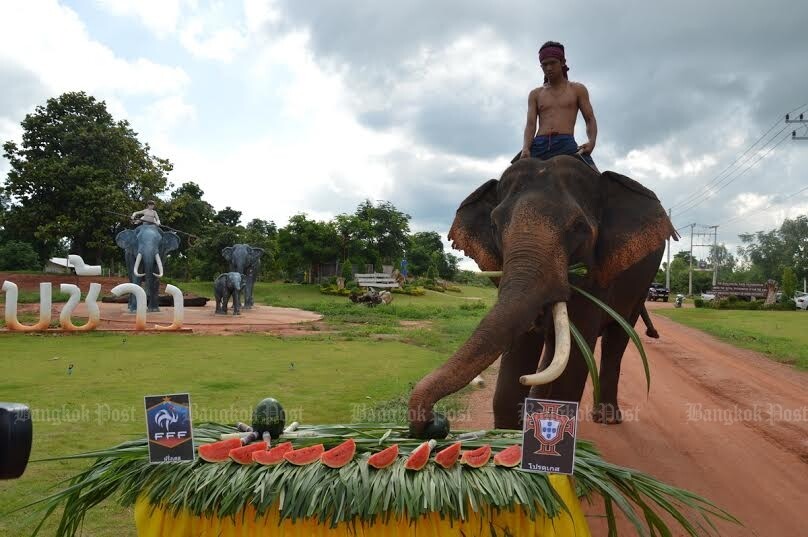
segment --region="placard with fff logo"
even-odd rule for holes
[[[151,463],[186,462],[194,462],[195,456],[192,433],[190,397],[188,393],[163,395],[149,396],[144,397],[146,412],[149,458]]]

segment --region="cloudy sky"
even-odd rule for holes
[[[789,111],[808,113],[808,4],[799,0],[659,2],[616,0],[565,3],[469,0],[383,2],[316,0],[99,0],[71,1],[7,0],[0,4],[0,141],[21,138],[20,121],[39,104],[66,91],[83,90],[103,100],[117,119],[127,119],[155,154],[173,161],[172,183],[198,182],[216,209],[232,206],[244,212],[244,220],[263,217],[283,226],[295,212],[324,219],[353,210],[362,199],[387,200],[412,216],[412,230],[436,230],[445,236],[460,200],[487,179],[499,177],[521,146],[528,92],[542,81],[536,50],[545,40],[565,43],[571,79],[587,85],[600,129],[594,158],[599,167],[632,176],[656,192],[678,226],[719,225],[719,239],[734,251],[738,233],[772,229],[787,217],[808,213],[808,142],[791,140],[792,129],[803,136],[808,126],[786,125],[782,117]],[[581,117],[576,132],[580,144],[586,137]],[[0,157],[0,177],[5,177],[9,164]],[[672,251],[689,248],[689,234]]]

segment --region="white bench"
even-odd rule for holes
[[[360,287],[376,288],[396,288],[400,287],[397,281],[390,275],[382,273],[358,274],[358,273],[353,276]]]

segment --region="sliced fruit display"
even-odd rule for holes
[[[239,448],[242,444],[240,438],[231,438],[199,446],[198,451],[200,458],[208,462],[223,462],[229,460],[229,454],[232,449]]]
[[[265,451],[254,451],[252,454],[253,461],[263,465],[270,466],[278,464],[284,461],[284,454],[293,450],[292,442],[285,442]]]
[[[495,455],[494,460],[495,465],[510,467],[514,467],[519,465],[521,461],[522,451],[521,445],[517,444],[509,447]]]
[[[369,466],[379,469],[386,468],[395,462],[398,456],[399,451],[397,443],[372,455],[367,462]]]
[[[258,451],[266,451],[267,447],[267,443],[263,441],[257,442],[233,449],[229,453],[229,457],[240,464],[248,465],[253,463],[252,453]]]
[[[461,442],[456,442],[437,453],[434,460],[439,465],[447,469],[453,466],[457,461],[461,451]]]
[[[283,456],[286,461],[296,465],[304,465],[309,464],[318,460],[325,450],[323,444],[319,444],[311,446],[287,452]]]
[[[356,451],[356,446],[355,442],[351,437],[349,439],[338,445],[324,452],[320,457],[322,463],[332,468],[339,468],[345,465],[353,459]]]
[[[487,444],[474,450],[467,451],[463,452],[460,462],[472,467],[480,467],[485,465],[489,461],[491,454],[491,450],[490,445]]]
[[[421,444],[421,445],[411,452],[405,463],[405,468],[411,470],[421,470],[428,462],[431,451],[435,444],[435,440],[431,440]]]

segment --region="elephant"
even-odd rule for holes
[[[150,313],[159,311],[159,279],[164,275],[164,263],[169,253],[177,249],[180,244],[179,236],[174,232],[161,230],[157,225],[143,224],[134,229],[127,229],[118,233],[115,240],[118,246],[124,249],[129,281],[141,286],[144,279],[146,283],[147,309]],[[135,296],[130,295],[128,306],[130,312],[136,312]]]
[[[244,304],[244,309],[252,309],[254,303],[253,292],[254,284],[260,272],[260,259],[264,252],[263,248],[252,247],[247,244],[236,244],[222,249],[222,254],[229,264],[229,271],[238,272],[244,275],[246,279],[246,286]]]
[[[246,288],[246,279],[243,274],[236,272],[221,273],[214,282],[214,291],[216,303],[216,308],[215,313],[220,314],[227,314],[227,307],[231,297],[233,298],[233,315],[241,315],[241,310],[240,293]]]
[[[620,422],[617,391],[621,362],[629,337],[622,327],[593,301],[571,288],[572,284],[607,304],[633,326],[642,311],[649,287],[659,267],[667,240],[680,238],[655,193],[630,178],[612,171],[599,173],[575,157],[561,156],[546,160],[522,159],[509,166],[498,180],[490,179],[469,195],[458,208],[448,236],[454,248],[465,251],[483,271],[501,271],[501,277],[492,278],[499,289],[497,301],[468,338],[446,362],[422,378],[412,390],[408,405],[410,431],[414,436],[425,437],[442,421],[431,411],[438,400],[466,386],[501,355],[493,403],[495,428],[521,429],[521,406],[526,397],[581,402],[589,371],[582,353],[570,340],[570,320],[591,350],[601,336],[600,405],[593,410],[593,419],[606,423]],[[585,275],[570,272],[569,267],[580,262],[587,267]]]

